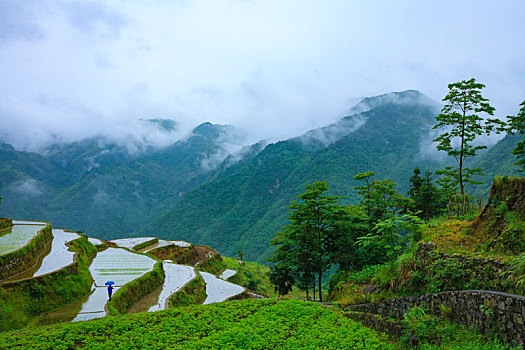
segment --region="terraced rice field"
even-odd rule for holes
[[[156,311],[163,310],[167,308],[167,302],[170,296],[181,289],[184,285],[196,277],[196,274],[194,268],[190,266],[176,264],[171,262],[164,261],[163,265],[165,273],[165,279],[164,284],[157,303],[150,307],[148,311]]]
[[[81,237],[77,234],[72,232],[68,232],[61,229],[52,229],[53,237],[51,250],[49,254],[45,256],[39,269],[35,272],[34,277],[40,276],[52,272],[56,271],[72,263],[74,258],[74,252],[70,251],[66,243]]]
[[[153,269],[156,262],[155,260],[147,256],[130,252],[124,249],[114,248],[109,248],[104,251],[98,253],[96,257],[93,261],[89,269],[97,287],[104,286],[104,283],[110,280],[115,282],[115,286],[121,286],[143,275],[147,272]]]
[[[178,246],[181,247],[190,247],[191,245],[190,243],[183,241],[177,241],[163,240],[159,239],[158,243],[156,243],[152,245],[139,250],[141,252],[148,252],[154,249],[166,246],[173,244]]]
[[[103,241],[97,238],[88,237],[88,241],[92,244],[95,245],[99,245],[104,243]]]
[[[130,252],[124,249],[116,248],[109,248],[104,251],[98,253],[96,257],[93,261],[89,269],[94,281],[94,291],[83,304],[80,311],[73,321],[79,321],[102,317],[106,315],[104,308],[107,301],[108,301],[107,288],[104,284],[108,281],[115,282],[113,293],[116,293],[119,287],[139,277],[152,270],[156,262],[155,260],[143,255]]]
[[[237,271],[230,269],[225,269],[227,270],[223,271],[219,277],[221,279],[226,280],[231,277],[235,275],[237,272]]]
[[[9,253],[17,250],[23,247],[29,243],[31,239],[37,235],[38,231],[44,227],[41,225],[37,225],[15,224],[12,228],[5,230],[1,230],[0,243],[0,255],[5,255]]]
[[[116,244],[120,247],[129,248],[129,249],[133,249],[133,247],[139,244],[155,239],[155,237],[139,237],[135,238],[126,238],[114,240],[110,241]]]
[[[207,297],[203,304],[207,304],[224,301],[230,298],[243,292],[244,288],[240,286],[223,280],[216,277],[212,274],[205,272],[200,271],[200,273],[206,283],[206,291]]]

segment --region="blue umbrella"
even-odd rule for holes
[[[104,284],[106,285],[112,285],[116,283],[112,281],[111,281],[109,281]]]

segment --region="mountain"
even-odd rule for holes
[[[415,167],[433,170],[454,164],[452,160],[438,153],[432,143],[435,133],[431,129],[441,106],[416,90],[409,90],[364,99],[337,122],[308,132],[298,137],[270,144],[264,141],[243,147],[242,135],[232,126],[204,123],[195,128],[191,134],[167,147],[137,146],[135,152],[130,152],[130,147],[101,137],[95,137],[71,143],[53,145],[40,154],[20,151],[0,142],[0,194],[3,198],[0,215],[39,220],[44,218],[59,227],[67,227],[106,239],[135,235],[151,235],[175,240],[182,239],[215,247],[223,254],[233,256],[241,249],[248,259],[264,262],[271,252],[268,242],[287,222],[288,206],[296,196],[304,191],[304,185],[317,180],[327,180],[333,194],[347,196],[343,203],[358,203],[353,187],[357,185],[353,178],[358,172],[375,171],[377,179],[393,178],[402,193],[406,193],[409,179]],[[486,196],[494,174],[509,175],[517,174],[513,156],[509,153],[520,137],[508,136],[469,163],[470,167],[481,166],[485,172],[484,184],[467,189],[470,194]],[[167,134],[177,131],[177,124],[172,120],[150,119],[143,123]]]
[[[357,198],[353,189],[356,184],[352,177],[357,173],[371,170],[375,171],[378,179],[391,178],[398,183],[398,188],[405,193],[414,167],[435,169],[441,164],[425,155],[420,148],[423,139],[427,138],[439,106],[418,92],[413,90],[363,100],[353,111],[361,111],[343,118],[335,124],[315,130],[296,138],[271,144],[253,157],[240,162],[233,168],[223,169],[207,182],[189,192],[165,214],[144,229],[141,234],[157,234],[166,238],[189,239],[200,244],[211,243],[226,255],[234,255],[241,249],[249,259],[264,262],[271,250],[267,244],[275,232],[286,224],[288,212],[286,206],[300,193],[304,191],[303,186],[316,180],[327,180],[333,194],[347,195],[346,203],[357,203]]]
[[[2,215],[30,219],[45,218],[59,227],[69,227],[110,239],[134,232],[153,218],[173,205],[185,193],[208,179],[218,170],[218,166],[233,149],[241,148],[238,131],[234,127],[204,123],[195,128],[189,136],[163,149],[148,148],[144,152],[132,153],[125,147],[100,137],[50,147],[42,154],[18,151],[6,144],[0,145],[0,190],[3,200],[0,210]],[[157,119],[148,121],[156,124],[166,132],[173,131],[175,124]]]

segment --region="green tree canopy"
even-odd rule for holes
[[[508,116],[509,122],[508,132],[512,134],[516,133],[525,134],[525,104],[525,100],[519,105],[522,106],[520,110],[516,116]],[[516,147],[512,150],[512,154],[513,154],[519,159],[515,164],[519,166],[521,172],[525,172],[525,135],[524,135],[524,139],[518,143]]]
[[[397,192],[396,187],[396,183],[390,179],[380,180],[373,179],[375,174],[372,170],[364,173],[359,173],[353,177],[355,180],[364,181],[365,185],[353,187],[362,198],[360,204],[369,218],[370,227],[373,228],[376,223],[393,215],[403,211],[411,206],[411,200]]]

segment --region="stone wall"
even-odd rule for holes
[[[494,330],[510,343],[517,345],[525,345],[525,297],[506,293],[480,290],[465,290],[463,291],[454,291],[399,298],[368,304],[354,305],[346,308],[351,311],[375,314],[400,318],[409,309],[415,306],[425,306],[433,315],[442,316],[442,305],[451,309],[450,317],[456,321],[467,326],[473,326],[481,331]]]

